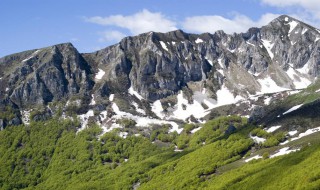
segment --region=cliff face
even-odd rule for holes
[[[153,109],[155,103],[160,100],[160,111],[168,116],[181,108],[187,112],[189,104],[194,105],[197,101],[202,107],[202,111],[207,112],[213,107],[230,103],[237,99],[245,99],[255,94],[261,94],[286,90],[304,88],[313,82],[319,75],[320,50],[319,45],[320,34],[318,30],[306,24],[288,16],[281,16],[262,28],[251,28],[245,33],[229,35],[221,31],[211,34],[207,33],[198,35],[185,33],[180,30],[164,33],[149,32],[133,37],[126,37],[119,43],[96,52],[88,54],[81,54],[70,44],[62,44],[41,49],[28,51],[0,58],[0,106],[4,109],[7,105],[22,110],[33,108],[36,105],[46,105],[50,102],[63,100],[67,101],[75,97],[80,97],[87,100],[80,103],[84,105],[102,105],[97,109],[101,111],[111,106],[110,95],[118,94],[124,105],[120,109],[125,108],[135,114],[140,114],[135,110],[139,107],[148,115],[162,118],[161,114]],[[138,107],[130,105],[134,101]],[[187,103],[180,103],[186,98]]]
[[[12,104],[20,108],[30,108],[36,105],[46,104],[55,100],[60,100],[77,94],[83,96],[88,96],[89,92],[92,88],[94,83],[90,78],[91,70],[90,72],[91,67],[71,44],[61,44],[50,47],[37,50],[33,50],[5,57],[0,60],[1,79],[0,81],[2,88],[0,89],[2,101],[9,104]]]

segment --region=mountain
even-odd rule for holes
[[[49,47],[22,52],[0,58],[0,189],[319,189],[319,136],[320,68],[320,30],[287,15],[282,15],[261,28],[250,28],[247,32],[238,34],[227,34],[222,31],[200,34],[189,34],[179,30],[166,33],[150,32],[122,39],[119,43],[92,53],[79,53],[71,43],[60,44]]]
[[[119,43],[96,52],[87,54],[81,54],[69,43],[10,55],[0,59],[0,84],[1,88],[0,105],[3,111],[10,107],[15,110],[14,121],[4,118],[2,123],[20,124],[30,114],[30,110],[40,107],[41,112],[51,115],[59,109],[48,105],[53,102],[60,102],[64,101],[64,105],[71,105],[77,115],[86,114],[82,118],[88,118],[93,115],[92,109],[103,114],[93,120],[110,129],[110,116],[116,114],[114,109],[127,113],[135,120],[139,120],[136,116],[152,117],[157,120],[138,122],[141,126],[160,120],[177,120],[199,122],[214,108],[246,99],[254,95],[270,93],[288,90],[302,89],[314,82],[319,74],[318,63],[320,58],[318,53],[320,35],[319,30],[284,14],[261,28],[251,28],[245,33],[228,35],[222,31],[218,31],[213,34],[206,33],[198,35],[194,34],[188,34],[180,30],[164,33],[151,32],[132,37],[126,37]],[[112,102],[110,96],[115,97],[116,104]]]

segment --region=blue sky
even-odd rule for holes
[[[224,30],[228,33],[239,32],[245,32],[249,27],[265,25],[280,14],[287,14],[293,16],[317,27],[320,27],[320,11],[319,0],[288,0],[284,1],[276,0],[116,0],[57,0],[53,1],[33,0],[0,0],[0,22],[1,26],[0,35],[0,57],[13,53],[44,47],[60,43],[71,42],[81,52],[91,52],[108,46],[118,42],[122,37],[136,35],[143,32],[154,31],[165,32],[176,29],[180,29],[192,33],[213,32],[220,29]]]

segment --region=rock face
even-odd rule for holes
[[[180,30],[164,33],[149,32],[133,37],[126,37],[117,44],[93,53],[81,54],[70,44],[61,44],[41,49],[28,51],[0,58],[0,109],[9,106],[19,109],[26,109],[31,108],[35,105],[47,105],[50,101],[69,100],[73,97],[79,97],[87,99],[94,97],[96,103],[108,101],[110,94],[120,94],[123,98],[136,93],[134,100],[141,106],[143,102],[153,102],[160,99],[162,104],[169,101],[170,97],[178,94],[180,90],[187,89],[180,95],[189,101],[183,104],[186,110],[188,105],[198,101],[204,109],[209,109],[210,105],[204,101],[204,95],[219,105],[225,104],[224,98],[229,99],[225,95],[227,91],[234,98],[238,97],[245,98],[258,93],[267,93],[290,89],[304,88],[315,80],[319,76],[320,50],[320,35],[319,30],[288,16],[283,15],[261,28],[251,28],[245,33],[228,35],[222,31],[218,31],[213,34],[206,33],[198,35],[185,33]],[[152,108],[143,105],[145,112],[150,113]],[[88,105],[89,101],[83,103]],[[173,102],[179,103],[179,100]]]
[[[26,108],[38,105],[46,104],[55,100],[60,100],[64,98],[69,98],[73,95],[87,96],[92,88],[94,83],[90,78],[90,66],[71,44],[59,44],[51,47],[29,51],[5,57],[0,60],[1,79],[0,82],[2,88],[0,90],[2,101],[8,104],[13,104],[20,108]]]

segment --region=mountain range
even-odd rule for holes
[[[232,115],[248,119],[250,125],[260,126],[259,130],[250,131],[250,137],[256,145],[244,142],[247,146],[240,150],[241,156],[253,147],[259,150],[258,144],[269,142],[262,147],[267,148],[283,145],[276,150],[288,153],[300,150],[299,146],[283,147],[307,135],[318,132],[319,119],[320,82],[317,78],[320,74],[320,30],[287,15],[282,15],[261,28],[251,28],[245,33],[226,34],[223,30],[214,33],[188,34],[181,30],[172,31],[167,33],[150,32],[124,38],[116,44],[92,53],[80,53],[70,42],[9,55],[0,59],[0,128],[5,131],[12,126],[22,125],[27,126],[40,122],[52,121],[50,119],[80,121],[75,134],[88,130],[93,124],[102,130],[99,136],[116,131],[118,136],[124,138],[144,135],[150,137],[155,132],[164,128],[168,130],[166,134],[173,133],[177,135],[192,134],[196,135],[198,130],[205,130],[207,124],[214,119]],[[221,129],[224,135],[228,135],[240,130],[243,123],[234,118],[230,121],[218,120],[225,124]],[[180,152],[188,146],[176,140],[174,152]],[[143,181],[134,180],[133,189],[139,186]],[[204,179],[211,172],[202,172],[199,178]],[[269,135],[279,131],[283,132],[282,136]],[[199,143],[206,143],[210,141],[198,140],[196,148]],[[252,159],[263,157],[258,154]],[[158,138],[157,143],[164,146]],[[150,174],[152,180],[158,179]],[[216,139],[209,142],[214,144]],[[219,169],[212,173],[219,173]],[[190,129],[186,132],[188,124]],[[216,168],[223,166],[218,164]],[[276,139],[276,143],[271,142]]]

